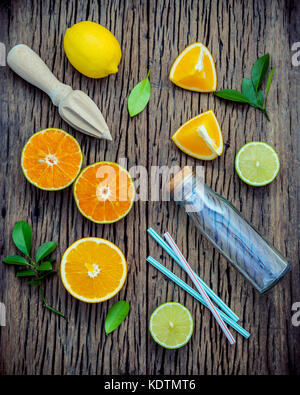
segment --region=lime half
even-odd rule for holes
[[[160,345],[168,349],[176,349],[182,347],[188,342],[192,335],[194,326],[192,317],[190,311],[180,303],[170,302],[161,305],[153,312],[150,318],[149,326],[150,332],[154,340]]]
[[[263,186],[268,184],[274,180],[278,173],[280,166],[280,164],[278,156],[274,149],[269,145],[263,142],[251,142],[244,145],[238,152],[235,159],[235,168],[240,178],[246,183],[252,186]]]

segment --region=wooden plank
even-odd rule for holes
[[[290,166],[297,166],[296,155],[292,158],[289,153],[295,149],[296,132],[290,130],[288,62],[289,54],[288,40],[289,28],[284,2],[263,3],[254,1],[254,7],[245,7],[243,2],[222,1],[216,2],[178,2],[166,1],[152,7],[150,14],[150,55],[152,59],[152,77],[155,90],[151,104],[154,113],[157,108],[162,116],[150,118],[150,130],[157,135],[152,156],[152,165],[167,163],[170,167],[174,163],[205,166],[206,183],[227,198],[276,246],[293,261],[297,262],[296,240],[293,232],[297,226],[297,218],[289,215],[291,209],[296,210],[296,187]],[[172,204],[157,203],[151,206],[149,216],[150,220],[162,232],[168,230],[174,235],[201,275],[240,316],[244,325],[253,334],[249,340],[237,339],[237,348],[227,346],[220,331],[216,326],[210,314],[184,293],[169,283],[152,268],[148,278],[152,301],[149,313],[157,306],[167,300],[179,301],[186,305],[197,317],[193,342],[178,352],[166,351],[154,345],[150,337],[148,359],[149,373],[230,374],[281,373],[289,371],[289,355],[296,353],[286,346],[286,336],[292,331],[290,321],[290,281],[296,283],[298,275],[292,280],[288,277],[266,296],[259,296],[245,280],[228,265],[196,231],[182,209],[178,209]],[[269,104],[271,115],[270,124],[259,111],[225,103],[209,95],[187,92],[172,85],[168,80],[168,73],[175,58],[187,45],[196,41],[201,41],[210,48],[215,59],[219,78],[219,88],[238,88],[242,77],[250,75],[252,63],[258,57],[270,50],[272,63],[277,65],[277,73],[270,93]],[[210,108],[214,110],[221,123],[226,146],[225,154],[219,159],[205,164],[182,155],[169,140],[170,135],[186,120]],[[261,140],[271,143],[279,153],[282,165],[280,177],[270,186],[260,189],[251,188],[241,182],[235,173],[233,164],[236,152],[245,143],[253,140]],[[166,257],[162,260],[179,275],[183,273]],[[150,242],[150,253],[157,256],[157,246]],[[284,109],[278,111],[282,106],[281,101],[285,102]],[[169,143],[159,145],[162,140]],[[284,138],[278,131],[283,130]],[[173,26],[173,31],[166,27]],[[155,275],[155,282],[150,274]]]
[[[128,2],[125,6],[118,1],[103,3],[101,7],[93,2],[51,2],[35,3],[12,2],[6,16],[11,15],[7,44],[8,48],[23,41],[39,53],[57,77],[77,89],[81,89],[92,97],[102,110],[114,137],[114,143],[98,141],[75,131],[62,121],[46,95],[23,81],[6,68],[2,77],[5,82],[4,96],[9,104],[5,104],[2,113],[8,114],[2,120],[7,142],[1,147],[7,176],[5,186],[5,200],[6,220],[3,234],[6,241],[4,255],[14,250],[10,237],[13,225],[19,219],[28,219],[32,225],[36,244],[50,239],[57,240],[59,244],[57,255],[58,260],[68,245],[83,236],[95,236],[104,237],[119,245],[128,258],[128,282],[118,297],[107,303],[96,305],[87,305],[77,301],[65,292],[58,275],[48,282],[46,293],[49,301],[67,314],[67,323],[45,311],[35,291],[15,279],[12,270],[1,267],[4,284],[3,300],[15,302],[8,306],[8,327],[1,329],[2,355],[1,368],[7,373],[22,373],[29,374],[40,373],[73,374],[82,372],[91,373],[117,373],[145,371],[145,320],[139,320],[143,313],[146,296],[143,292],[145,277],[145,235],[135,230],[145,227],[145,204],[137,203],[131,215],[116,225],[108,226],[95,225],[83,218],[77,210],[72,195],[71,189],[53,194],[40,191],[30,186],[23,177],[20,167],[16,165],[23,145],[33,132],[51,126],[59,127],[71,132],[78,140],[84,152],[84,165],[101,160],[117,161],[121,158],[129,158],[128,167],[138,162],[138,155],[146,155],[146,147],[135,148],[137,132],[145,137],[146,130],[138,132],[135,121],[129,122],[125,98],[139,76],[139,71],[147,68],[147,41],[141,41],[139,46],[131,45],[139,40],[139,33],[145,30],[147,11]],[[87,78],[75,71],[64,56],[62,41],[66,28],[83,19],[95,20],[111,29],[120,41],[124,59],[131,59],[122,63],[118,75],[95,81]],[[109,308],[116,300],[125,298],[132,303],[132,312],[121,330],[107,337],[104,333],[104,319]],[[19,186],[18,193],[13,199],[16,179]],[[145,114],[140,117],[140,123],[147,118]],[[134,23],[127,24],[128,19]],[[135,75],[130,74],[135,69]]]
[[[97,141],[74,130],[62,120],[46,95],[23,81],[5,66],[0,68],[2,94],[0,103],[2,136],[1,153],[2,194],[0,234],[2,257],[14,252],[11,234],[14,223],[21,219],[28,220],[33,228],[35,245],[51,239],[58,241],[57,264],[66,247],[81,237],[90,236],[104,237],[116,243],[124,252],[128,261],[128,279],[125,287],[112,301],[98,305],[80,303],[66,293],[58,275],[48,281],[46,288],[47,301],[67,314],[67,323],[45,310],[35,290],[15,278],[13,269],[0,264],[1,302],[6,304],[8,326],[0,328],[0,374],[283,374],[300,373],[299,329],[291,325],[291,304],[300,300],[299,245],[299,162],[300,142],[297,130],[300,114],[299,107],[300,68],[291,67],[291,43],[299,40],[299,2],[279,0],[270,2],[254,0],[251,4],[231,0],[203,1],[108,0],[100,2],[77,0],[63,2],[52,0],[41,2],[15,0],[0,2],[0,37],[9,49],[17,43],[24,42],[40,54],[50,68],[59,79],[89,94],[100,107],[112,132],[114,142]],[[106,226],[96,225],[83,218],[76,208],[71,189],[55,193],[40,191],[26,183],[18,163],[22,147],[33,132],[51,126],[60,127],[76,136],[83,150],[85,165],[101,160],[119,161],[128,158],[128,168],[137,165],[145,166],[150,174],[152,166],[203,165],[207,184],[232,202],[292,263],[293,271],[267,295],[261,296],[201,237],[183,211],[172,203],[160,202],[136,202],[130,215],[117,224]],[[272,64],[277,67],[269,98],[270,123],[255,109],[230,104],[209,95],[185,91],[174,86],[168,79],[169,70],[178,53],[188,44],[199,40],[209,47],[216,61],[219,88],[238,88],[243,76],[249,76],[252,62],[269,50]],[[237,335],[237,346],[230,347],[209,313],[145,262],[148,253],[155,257],[181,277],[186,278],[181,271],[146,234],[147,226],[152,226],[161,233],[167,230],[175,237],[192,265],[202,277],[240,316],[243,324],[252,334],[248,342]],[[102,80],[88,79],[74,70],[64,55],[63,36],[67,27],[86,18],[98,22],[110,29],[120,41],[123,57],[118,74]],[[223,156],[213,162],[201,163],[181,153],[170,140],[170,136],[184,121],[212,107],[221,123],[226,148]],[[147,328],[151,313],[160,304],[167,301],[179,301],[188,307],[196,319],[193,340],[179,351],[164,350],[154,343]],[[244,143],[253,140],[263,140],[274,146],[280,156],[281,170],[276,180],[268,187],[252,189],[238,179],[233,166],[235,154]],[[135,119],[129,119],[126,99],[132,87],[146,75],[149,65],[151,69],[152,96],[147,109]],[[131,313],[118,331],[106,337],[104,333],[104,318],[113,301],[125,299],[131,302]]]

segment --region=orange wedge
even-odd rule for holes
[[[193,118],[185,123],[176,131],[172,137],[173,142],[184,152],[189,155],[198,159],[207,160],[212,160],[219,156],[223,153],[223,139],[221,129],[213,110],[209,110]]]
[[[74,197],[78,208],[84,216],[94,222],[103,224],[116,222],[126,216],[131,209],[134,201],[135,191],[133,181],[129,173],[122,167],[118,164],[113,162],[103,161],[91,165],[83,169],[81,173],[74,184]]]
[[[119,248],[114,244],[107,240],[95,237],[91,237],[81,239],[72,244],[65,252],[62,258],[61,265],[61,279],[67,291],[76,298],[84,302],[95,303],[102,302],[111,298],[117,294],[122,288],[126,278],[127,272],[127,266],[125,257]]]
[[[217,75],[214,60],[208,48],[201,43],[197,42],[190,45],[182,51],[173,64],[170,73],[169,78],[174,84],[185,89],[200,92],[211,92],[216,91],[217,85]]]
[[[30,183],[41,189],[52,191],[63,189],[67,187],[73,183],[80,171],[82,164],[82,154],[80,146],[74,137],[60,129],[46,129],[32,135],[24,147],[21,156],[21,166],[25,176]]]

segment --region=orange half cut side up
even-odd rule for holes
[[[122,252],[116,245],[105,239],[94,237],[79,239],[69,247],[65,252],[62,258],[61,265],[61,278],[64,285],[68,292],[76,298],[84,302],[95,303],[102,302],[111,298],[119,292],[123,286],[127,275],[127,267],[126,260]]]
[[[74,197],[79,211],[87,218],[96,223],[112,223],[121,219],[127,215],[131,209],[134,201],[135,190],[132,178],[126,170],[118,164],[112,162],[105,161],[95,163],[85,168],[81,173],[74,184]]]
[[[74,182],[80,171],[83,159],[81,149],[76,139],[71,135],[60,129],[46,129],[32,135],[32,136],[24,146],[21,157],[21,166],[25,176],[30,183],[41,189],[49,191],[54,191],[66,188]]]

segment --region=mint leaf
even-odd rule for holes
[[[128,110],[131,117],[132,117],[142,112],[148,103],[150,98],[151,92],[151,85],[149,80],[149,76],[150,70],[149,70],[146,78],[137,84],[132,90],[128,98]]]
[[[30,226],[27,222],[23,221],[19,221],[15,226],[13,230],[12,237],[15,244],[17,248],[27,256],[29,257],[30,255],[31,246],[32,242],[32,231]]]
[[[249,101],[247,97],[240,92],[236,90],[228,89],[226,89],[216,92],[215,91],[215,95],[220,98],[232,101],[242,103],[248,103],[249,105]]]
[[[29,264],[24,257],[16,255],[12,256],[9,256],[3,259],[3,262],[7,264],[24,265],[29,265]]]
[[[242,93],[249,101],[252,106],[257,107],[258,105],[258,103],[256,93],[252,80],[251,80],[247,78],[243,78],[242,83]]]
[[[129,303],[125,301],[119,301],[114,304],[110,309],[106,317],[105,322],[105,329],[106,335],[107,335],[115,330],[122,323],[129,313],[130,307]]]
[[[257,92],[265,78],[268,71],[270,60],[270,56],[268,53],[257,59],[252,68],[251,76],[256,93]]]
[[[36,256],[36,261],[37,263],[41,260],[52,253],[56,248],[58,243],[51,241],[43,244],[39,247]]]

